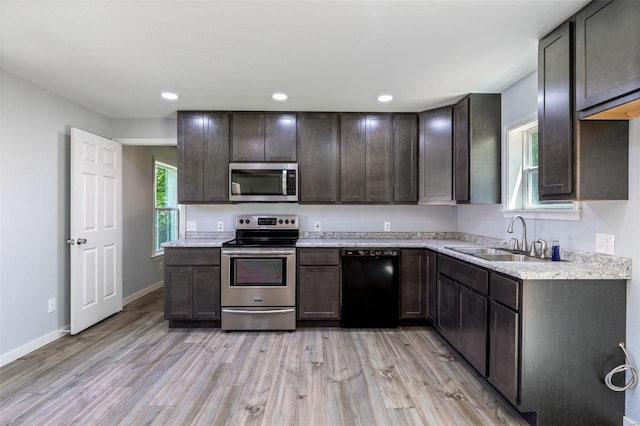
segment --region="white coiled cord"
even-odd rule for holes
[[[616,367],[609,372],[605,377],[605,382],[608,387],[614,391],[621,392],[634,387],[638,384],[638,370],[631,365],[631,360],[625,348],[624,342],[620,342],[619,345],[625,355],[626,363]],[[627,371],[628,369],[631,373],[631,380],[622,387],[617,386],[612,383],[612,379],[613,375],[619,373]]]

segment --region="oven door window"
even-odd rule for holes
[[[283,195],[283,177],[282,170],[232,170],[231,176],[232,184],[232,195]]]
[[[241,287],[250,286],[286,286],[286,258],[235,258],[231,260],[231,286]]]

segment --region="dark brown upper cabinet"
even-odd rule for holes
[[[364,114],[340,114],[341,173],[340,186],[341,203],[361,203],[365,202],[388,203],[392,201],[392,116],[385,114],[368,115]]]
[[[501,201],[500,182],[501,172],[500,168],[501,154],[501,94],[469,94],[454,106],[453,115],[453,146],[454,198],[456,203],[487,204],[497,204]]]
[[[452,192],[453,183],[452,162],[452,146],[453,132],[452,128],[453,106],[445,107],[423,112],[419,115],[420,125],[419,148],[420,165],[419,176],[419,204],[451,204],[453,199]]]
[[[338,201],[339,163],[338,120],[338,113],[302,113],[299,118],[298,125],[298,158],[299,186],[300,190],[299,203],[334,203]]]
[[[416,114],[395,114],[393,117],[393,139],[394,163],[393,184],[394,190],[393,201],[396,203],[415,203],[418,198],[418,123]]]
[[[574,23],[567,21],[540,41],[539,45],[538,128],[538,179],[540,200],[612,200],[628,198],[628,121],[600,120],[582,121],[577,119],[575,107],[574,76]]]
[[[178,195],[179,203],[220,202],[228,202],[229,122],[229,115],[225,113],[214,113],[179,111],[177,122]]]
[[[594,1],[589,4],[576,15],[576,103],[580,118],[602,113],[592,118],[627,119],[640,116],[640,1]]]
[[[297,160],[296,149],[296,114],[284,113],[232,113],[231,143],[231,162],[293,162]]]

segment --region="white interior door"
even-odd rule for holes
[[[71,334],[76,334],[109,316],[122,310],[122,242],[123,238],[122,223],[122,145],[116,142],[72,127],[71,132],[71,190],[70,227],[71,231],[70,246],[71,283],[70,296],[71,300],[70,327]]]

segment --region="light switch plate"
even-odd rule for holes
[[[224,222],[222,221],[218,221],[217,224],[217,231],[221,232],[224,231]]]
[[[320,221],[316,221],[315,223],[314,221],[314,231],[319,231],[317,232],[321,231],[322,228],[321,223]]]
[[[195,221],[187,221],[186,224],[187,231],[191,231],[192,232],[197,231],[197,222]]]
[[[56,311],[56,299],[54,298],[48,300],[48,313],[52,313]]]
[[[390,232],[391,230],[391,222],[384,222],[384,231],[386,232]]]
[[[595,244],[595,251],[599,253],[605,254],[614,255],[614,235],[610,234],[604,234],[596,233]]]

